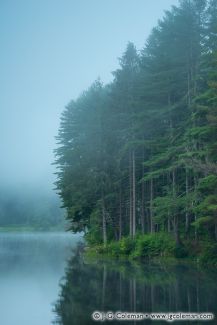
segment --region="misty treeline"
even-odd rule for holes
[[[32,190],[24,190],[26,189],[18,190],[14,190],[2,188],[0,191],[0,228],[13,228],[28,227],[40,230],[47,230],[53,227],[59,227],[64,229],[64,211],[59,208],[59,198],[53,194],[49,194],[42,190],[38,194],[38,189]]]
[[[217,63],[217,0],[182,0],[178,7],[173,6],[170,11],[166,11],[164,17],[152,31],[143,49],[138,52],[133,43],[129,43],[120,60],[120,66],[113,74],[113,82],[105,86],[98,80],[75,101],[71,101],[62,114],[58,137],[59,146],[56,152],[56,163],[59,168],[57,173],[58,179],[56,184],[73,231],[84,231],[89,242],[93,244],[109,242],[127,236],[133,238],[139,234],[163,232],[173,234],[177,245],[186,239],[196,242],[200,240],[215,242],[217,238]]]

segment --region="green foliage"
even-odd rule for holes
[[[120,253],[123,255],[130,255],[131,253],[135,248],[135,240],[131,239],[133,238],[128,237],[124,237],[119,241]]]
[[[173,256],[175,248],[175,241],[168,234],[162,233],[159,233],[155,234],[150,234],[142,236],[140,236],[136,242],[135,250],[132,254],[133,258],[139,257],[148,258],[158,256]]]
[[[213,193],[213,191],[217,191],[217,175],[210,175],[201,179],[198,186],[198,190],[202,193]]]
[[[109,255],[115,257],[126,256],[130,256],[133,258],[147,258],[173,256],[175,255],[176,247],[175,241],[172,237],[165,233],[158,233],[156,234],[152,234],[140,235],[133,239],[129,237],[124,237],[119,241],[111,241],[107,246],[101,245],[97,245],[90,251],[98,254]],[[179,257],[184,257],[182,256],[176,256]]]
[[[212,223],[213,220],[212,217],[208,216],[204,217],[201,217],[199,218],[194,222],[191,224],[198,229],[202,227],[204,227],[204,225],[208,225],[208,224]]]
[[[102,245],[95,245],[93,249],[96,253],[100,254],[114,256],[112,257],[128,256],[134,251],[136,243],[136,241],[129,237],[124,237],[119,241],[112,241],[108,244],[105,246],[101,244]]]
[[[100,226],[99,221],[99,217],[100,212],[99,209],[94,209],[90,215],[90,231],[85,234],[85,238],[88,243],[88,244],[93,245],[101,244],[102,243],[102,239]]]
[[[120,60],[120,67],[113,73],[114,79],[111,84],[104,86],[98,80],[76,100],[69,103],[62,115],[58,137],[59,147],[56,151],[56,162],[59,168],[58,173],[57,188],[67,210],[67,217],[74,232],[84,231],[89,245],[103,244],[103,248],[96,248],[115,256],[123,255],[146,256],[172,255],[178,257],[187,256],[186,248],[182,244],[183,240],[208,240],[214,243],[217,239],[217,58],[217,25],[215,1],[182,0],[178,7],[172,7],[154,29],[139,55],[134,45],[129,42]],[[171,232],[176,241],[176,246],[170,236]],[[149,235],[139,237],[140,233]]]
[[[117,242],[112,242],[107,246],[107,250],[110,255],[114,257],[117,257],[121,255],[121,251],[120,244]]]
[[[199,260],[200,264],[207,267],[210,266],[217,266],[217,244],[209,243],[210,244],[206,244],[204,249],[203,250],[202,254],[200,255]]]

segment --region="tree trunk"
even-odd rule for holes
[[[167,225],[167,230],[169,234],[171,232],[170,223],[170,218],[168,214]]]
[[[189,108],[191,103],[190,96],[190,71],[188,71],[187,84],[187,104]]]
[[[180,243],[179,228],[178,216],[176,214],[173,218],[173,224],[175,239],[177,247],[178,246],[180,246]],[[173,169],[172,174],[172,187],[173,199],[175,200],[176,193],[175,182],[176,182],[175,177],[175,169]]]
[[[178,218],[179,217],[175,216],[173,222],[174,233],[176,245],[179,247],[181,243],[179,231],[179,227]]]
[[[173,169],[172,174],[172,188],[173,198],[175,199],[176,192],[175,185],[175,169]]]

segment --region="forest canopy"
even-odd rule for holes
[[[129,42],[119,62],[119,68],[113,72],[114,79],[110,84],[104,85],[98,80],[76,100],[71,101],[62,113],[58,137],[58,147],[55,152],[58,169],[56,186],[61,197],[73,232],[84,231],[90,244],[97,244],[120,240],[124,237],[136,238],[137,234],[158,233],[172,234],[178,246],[184,239],[197,241],[201,240],[215,243],[217,239],[217,55],[217,0],[181,0],[179,6],[173,6],[170,11],[166,11],[164,17],[152,31],[143,49],[138,52],[133,43]]]

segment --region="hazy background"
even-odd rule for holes
[[[60,115],[65,105],[72,99],[76,97],[98,77],[107,84],[112,78],[111,72],[118,68],[118,59],[122,54],[128,41],[132,41],[138,49],[142,48],[152,28],[163,15],[164,10],[170,9],[170,5],[176,5],[179,0],[31,0],[0,0],[0,44],[1,48],[0,75],[0,188],[8,193],[21,191],[22,195],[30,191],[51,193],[54,180],[54,166],[50,165],[54,161],[53,150],[55,146],[55,135],[57,135]]]

